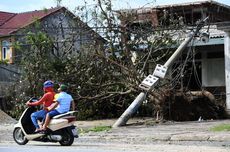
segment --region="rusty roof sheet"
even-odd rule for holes
[[[16,31],[21,28],[25,27],[33,23],[38,19],[41,19],[61,9],[61,7],[57,7],[55,8],[48,9],[46,10],[42,10],[27,12],[15,14],[12,14],[0,13],[0,20],[2,17],[5,22],[0,26],[0,35],[8,35]],[[8,17],[8,21],[7,19]]]
[[[6,22],[14,16],[16,15],[16,13],[2,12],[1,10],[0,15],[0,26]]]

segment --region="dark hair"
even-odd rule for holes
[[[65,84],[61,84],[59,88],[61,89],[59,90],[66,92],[67,90],[67,86]]]

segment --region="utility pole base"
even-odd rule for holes
[[[126,110],[119,118],[114,124],[112,127],[114,128],[122,126],[124,126],[132,115],[136,112],[139,107],[146,98],[146,93],[142,92],[141,92],[132,103]]]

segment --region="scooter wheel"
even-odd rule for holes
[[[60,142],[59,141],[60,145],[65,146],[71,146],[73,144],[74,140],[74,136],[70,133],[67,131],[62,135],[62,139],[63,138]]]
[[[13,137],[15,142],[20,145],[25,145],[28,141],[25,137],[25,136],[22,130],[20,129],[22,128],[15,128],[13,132]]]

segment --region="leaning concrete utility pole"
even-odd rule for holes
[[[159,65],[158,63],[152,75],[147,76],[142,82],[139,86],[142,89],[146,91],[140,93],[132,103],[119,118],[113,125],[112,127],[117,127],[124,126],[129,119],[137,110],[142,103],[146,98],[147,93],[151,91],[158,82],[160,78],[164,78],[168,68],[169,67],[173,64],[175,60],[179,57],[182,52],[187,46],[193,38],[194,36],[198,34],[200,30],[203,26],[208,17],[205,18],[205,19],[199,22],[195,30],[196,31],[192,31],[183,42],[172,55],[167,61],[164,65]]]

